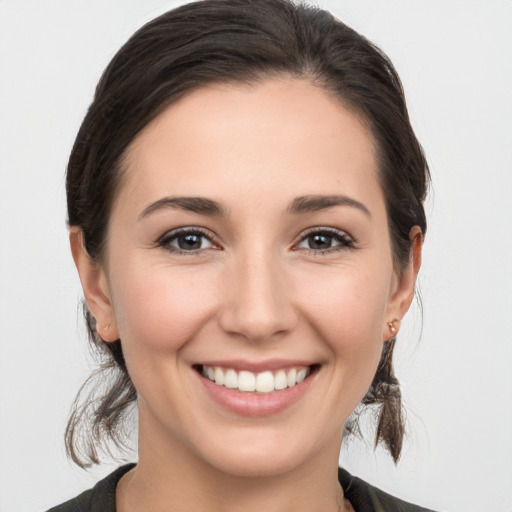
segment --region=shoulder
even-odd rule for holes
[[[435,512],[430,509],[426,509],[406,502],[390,495],[357,477],[353,476],[344,469],[339,468],[338,473],[339,481],[343,488],[345,495],[357,512]],[[47,512],[116,512],[115,495],[117,484],[123,475],[134,467],[133,463],[121,467],[96,484],[93,488],[82,493],[74,498],[48,510]]]
[[[338,472],[338,476],[346,497],[350,501],[356,512],[434,512],[433,510],[420,507],[404,501],[389,494],[377,488],[357,477],[353,476],[344,469],[339,468]]]
[[[72,499],[61,504],[51,508],[46,512],[87,512],[91,511],[91,499],[92,489],[84,492]]]
[[[116,512],[115,498],[116,488],[119,481],[124,474],[134,467],[134,464],[129,464],[119,468],[100,481],[91,489],[84,492],[72,499],[50,509],[46,512]]]

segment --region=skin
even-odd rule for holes
[[[106,342],[121,338],[128,369],[138,393],[139,421],[139,463],[121,482],[116,493],[119,511],[145,510],[202,511],[316,511],[342,510],[348,506],[335,477],[344,423],[364,395],[376,371],[383,342],[392,336],[388,322],[396,318],[396,329],[411,303],[420,262],[421,236],[417,227],[411,231],[412,248],[409,266],[399,274],[393,266],[385,204],[379,183],[372,137],[357,117],[323,90],[304,80],[281,78],[254,85],[217,85],[193,91],[166,109],[138,135],[128,150],[123,184],[114,203],[108,230],[107,248],[101,262],[92,262],[84,251],[80,231],[74,227],[70,234],[72,250],[89,306],[98,323],[98,332]],[[279,413],[255,418],[229,412],[210,398],[192,365],[202,361],[241,359],[254,362],[293,358],[321,365],[300,400]],[[167,196],[203,197],[217,201],[225,211],[225,217],[164,206],[142,216],[148,206]],[[336,195],[359,202],[364,208],[348,204],[291,214],[288,206],[298,197]],[[199,227],[207,237],[199,239],[202,249],[176,253],[177,238],[162,246],[159,239],[176,228]],[[311,249],[312,234],[325,234],[325,227],[337,230],[339,237]]]

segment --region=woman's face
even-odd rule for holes
[[[414,278],[406,271],[400,279],[394,271],[384,199],[378,180],[374,147],[368,131],[351,112],[321,89],[303,80],[282,79],[251,86],[217,85],[197,90],[170,106],[138,135],[127,154],[124,179],[112,210],[105,257],[92,286],[84,279],[88,300],[104,340],[121,338],[129,373],[138,392],[140,452],[170,448],[177,456],[233,474],[248,475],[274,475],[320,458],[337,459],[344,422],[366,392],[375,373],[384,341],[391,337],[387,322],[404,314],[412,296]]]

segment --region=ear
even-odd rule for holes
[[[409,236],[411,243],[411,250],[408,264],[401,274],[395,277],[395,283],[387,310],[387,322],[383,327],[383,340],[387,340],[393,337],[398,333],[402,319],[410,308],[414,295],[416,279],[421,265],[421,261],[423,238],[421,230],[419,226],[414,226],[411,230]]]
[[[89,309],[96,321],[96,330],[101,339],[107,342],[118,340],[119,335],[116,323],[107,280],[105,272],[100,263],[92,260],[84,246],[83,233],[81,229],[77,227],[70,227],[69,236],[72,255],[77,269],[82,286],[86,302]]]

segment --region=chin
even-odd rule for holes
[[[260,451],[256,450],[242,450],[236,454],[231,451],[224,451],[220,457],[216,457],[211,461],[211,465],[221,472],[233,476],[244,478],[257,478],[274,477],[291,472],[303,464],[307,457],[300,457],[300,454],[283,453],[283,450],[270,453],[262,450]]]
[[[260,477],[273,477],[291,472],[307,464],[319,454],[323,452],[333,454],[337,460],[339,449],[331,449],[330,443],[323,449],[310,441],[316,437],[311,433],[307,436],[293,436],[289,429],[284,432],[274,432],[270,429],[251,429],[251,432],[244,432],[245,435],[230,435],[228,439],[219,439],[204,446],[196,446],[196,454],[217,470],[228,475],[251,478]]]

